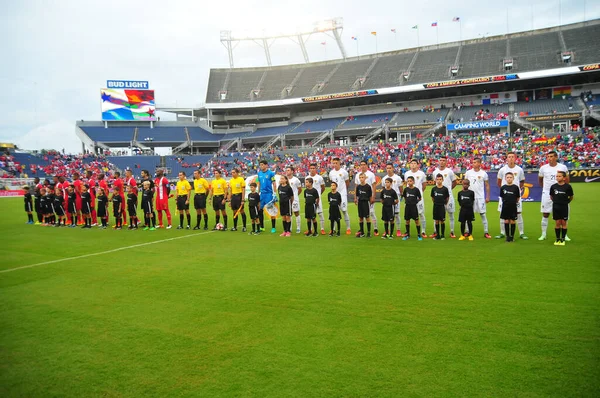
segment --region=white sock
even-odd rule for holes
[[[481,213],[480,216],[481,216],[484,232],[484,234],[487,234],[488,232],[488,222],[486,213]]]
[[[504,226],[505,224],[503,219],[500,219],[500,235],[504,235],[505,234],[504,230],[505,232]]]
[[[399,213],[395,215],[395,224],[396,226],[400,226],[401,224],[401,220],[400,215]]]
[[[524,235],[524,225],[523,218],[521,213],[518,213],[517,224],[517,225],[519,232],[520,235]]]
[[[320,221],[321,230],[324,230],[324,222],[325,222],[323,213],[319,213],[319,217]]]
[[[346,229],[350,229],[350,220],[349,215],[347,211],[343,211],[344,219],[346,225]]]
[[[426,220],[424,212],[423,214],[419,214],[419,216],[421,227],[421,231],[422,233],[426,233]]]
[[[301,230],[301,224],[302,220],[300,215],[298,215],[297,217],[296,215],[296,220],[297,230]]]
[[[454,225],[455,223],[454,212],[448,212],[450,228],[450,232],[453,233],[454,233]]]
[[[543,217],[541,222],[542,236],[546,236],[549,220],[548,218],[544,217]]]
[[[374,206],[373,206],[370,211],[370,216],[372,225],[374,230],[378,229],[377,224],[377,219],[375,213]]]

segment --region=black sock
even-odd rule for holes
[[[445,235],[445,223],[441,223],[441,236],[444,237]]]
[[[198,215],[197,213],[196,220],[196,226],[194,227],[199,228],[201,220],[201,215]]]
[[[190,214],[186,214],[187,224],[189,226],[191,226],[191,216]]]
[[[276,226],[276,219],[272,218],[271,221],[272,228],[275,228]]]
[[[561,240],[563,240],[564,241],[567,235],[567,228],[563,228],[562,231],[562,235]]]
[[[362,221],[360,221],[360,230],[361,234],[364,234],[364,222]]]
[[[151,219],[152,227],[156,227],[156,217],[154,212],[153,211]]]
[[[371,222],[366,221],[368,222],[366,223],[367,227],[367,233],[370,234],[371,232]]]
[[[317,234],[317,224],[316,219],[314,222],[313,220],[313,225],[314,229],[313,234]]]
[[[220,220],[220,216],[218,213],[215,217],[216,221],[215,220],[215,225],[218,224],[219,224]]]
[[[385,235],[388,235],[389,233],[389,222],[385,221],[384,223]]]
[[[337,234],[340,235],[340,230],[341,226],[340,224],[340,220],[338,220],[336,221],[337,229]]]
[[[228,217],[227,215],[223,215],[224,227],[225,228],[227,228],[228,222]]]
[[[27,213],[29,214],[27,214],[28,218],[28,222],[29,222],[33,221],[32,214]]]
[[[36,213],[36,215],[39,223],[40,222],[41,224],[42,220],[42,216],[41,213]]]
[[[238,218],[236,215],[233,219],[233,227],[236,228],[237,228]]]
[[[209,215],[205,214],[203,215],[204,223],[205,228],[209,227],[208,226],[208,216]]]
[[[473,226],[472,221],[468,220],[470,221],[467,221],[467,225],[469,230],[469,236],[472,236],[473,234]]]
[[[256,226],[256,225],[253,221],[252,223],[252,232],[256,232],[256,228],[255,230]]]
[[[510,236],[510,225],[507,223],[505,223],[505,235],[508,239]]]
[[[311,234],[312,225],[312,221],[309,219],[307,219],[307,233],[310,234]]]
[[[183,222],[184,218],[183,214],[180,214],[179,217],[180,222],[179,226],[182,227],[183,227]]]
[[[283,220],[282,219],[282,224],[284,233],[287,232],[287,221]],[[234,220],[234,226],[235,224],[235,218]]]
[[[460,227],[461,231],[461,235],[465,236],[465,228],[466,222],[464,221],[462,221]]]
[[[422,235],[421,234],[421,227],[420,225],[416,225],[417,233],[418,236]]]
[[[247,224],[247,217],[245,213],[246,212],[242,212],[242,222],[243,228],[246,228]]]
[[[441,236],[440,231],[440,224],[438,223],[436,224],[435,225],[435,232],[438,237],[440,237]]]
[[[516,226],[516,224],[512,223],[514,224],[510,224],[511,236],[511,238],[514,238],[515,234]]]
[[[406,224],[405,228],[405,232],[407,236],[410,236],[410,224]]]
[[[76,217],[74,214],[71,218],[72,222],[72,225],[76,225]]]
[[[259,220],[259,224],[261,229],[264,229],[264,214],[262,210],[262,208],[259,212],[258,216]]]
[[[392,222],[390,224],[390,235],[393,235],[394,234],[395,224],[396,223]]]
[[[335,229],[334,230],[334,225],[335,221],[334,220],[330,220],[330,227],[332,234],[333,232]]]
[[[150,221],[148,215],[146,214],[144,218],[144,222],[146,227],[149,227],[150,223]]]
[[[556,240],[560,240],[561,238],[562,229],[558,228],[555,228],[555,230]]]

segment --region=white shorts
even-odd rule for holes
[[[394,213],[395,215],[400,214],[400,203],[399,203],[395,205],[394,206]]]
[[[370,204],[370,212],[371,218],[376,218],[375,210],[375,206],[374,204]]]
[[[445,207],[447,212],[450,213],[454,213],[455,211],[455,202],[453,197],[451,195],[449,199],[449,200]]]
[[[342,212],[346,212],[348,208],[348,200],[347,195],[341,195],[342,197],[340,208],[340,209]]]
[[[425,214],[425,210],[424,201],[422,198],[421,201],[418,202],[417,205],[418,214],[420,215],[424,215]]]
[[[474,212],[480,214],[486,213],[486,203],[485,199],[475,199],[474,206]]]
[[[541,199],[541,213],[552,213],[553,206],[553,202],[552,201],[549,193],[544,193],[543,191]]]
[[[517,204],[517,213],[521,213],[522,211],[522,201],[520,200]],[[501,212],[502,210],[502,198],[499,197],[498,200],[498,212]]]
[[[299,212],[300,210],[300,204],[298,200],[296,200],[292,202],[292,212]]]
[[[320,196],[319,198],[319,203],[316,210],[317,210],[317,214],[322,214],[323,212],[322,202],[322,198]]]

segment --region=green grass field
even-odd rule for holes
[[[257,237],[238,232],[150,231],[58,229],[27,225],[21,199],[0,199],[2,249],[1,271],[46,262],[42,265],[0,273],[0,395],[30,397],[63,396],[256,396],[260,397],[471,396],[600,396],[600,247],[598,237],[600,184],[574,184],[575,195],[569,232],[572,241],[564,247],[552,246],[553,222],[549,229],[549,240],[539,243],[540,218],[538,202],[525,204],[525,229],[531,240],[512,243],[483,239],[480,220],[475,221],[475,241],[393,240],[293,236],[285,239],[267,233]],[[487,209],[492,234],[499,232],[495,202]],[[433,231],[428,203],[429,232]],[[67,258],[96,253],[102,254],[63,260]]]

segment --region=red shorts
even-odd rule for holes
[[[169,210],[169,207],[168,198],[167,198],[160,200],[157,197],[156,202],[156,210],[159,211],[165,211]]]
[[[81,211],[82,205],[81,197],[77,196],[75,201],[76,209],[78,212]]]

